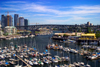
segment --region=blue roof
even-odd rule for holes
[[[12,55],[15,56],[15,54]]]
[[[2,51],[3,53],[3,50]]]
[[[42,53],[45,54],[45,52]]]
[[[33,49],[36,50],[36,48]]]
[[[53,56],[52,59],[55,59]]]
[[[96,54],[100,54],[100,52],[98,53]]]
[[[7,65],[10,63],[6,62],[4,63]]]
[[[60,67],[58,64],[57,67]]]
[[[48,50],[44,50],[47,52],[48,52]]]

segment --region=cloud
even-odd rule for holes
[[[35,14],[32,16],[52,16],[54,15],[46,14]]]
[[[87,18],[75,16],[74,16],[70,18],[65,20],[61,20],[57,19],[58,20],[52,19],[46,20],[44,24],[49,23],[50,24],[54,23],[52,24],[60,24],[72,21],[73,19],[73,22],[68,24],[73,24],[74,22],[74,21],[87,19],[91,19],[92,18]]]
[[[19,11],[21,9],[18,9],[10,7],[6,8],[8,7],[0,7],[1,10],[8,10]]]
[[[51,6],[53,7],[49,6],[46,6],[35,3],[28,3],[24,1],[11,1],[9,2],[5,2],[8,3],[8,7],[4,8],[5,7],[1,7],[2,10],[15,10],[19,11],[17,10],[21,11],[22,9],[22,11],[31,12],[36,12],[47,13],[51,14],[50,13],[58,15],[67,15],[78,14],[76,15],[83,14],[89,14],[100,13],[100,5],[88,6],[73,6],[68,8],[68,7],[64,9],[66,10],[56,9],[51,8],[56,6]],[[15,3],[19,4],[17,6],[15,5],[14,4]],[[12,4],[10,4],[11,2]]]
[[[71,8],[76,9],[89,10],[100,10],[100,5],[95,5],[91,6],[75,6]]]
[[[12,3],[27,3],[24,1],[8,1],[4,3],[9,3],[7,4]]]

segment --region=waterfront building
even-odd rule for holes
[[[19,17],[19,26],[24,26],[24,17]]]
[[[63,35],[71,36],[82,36],[80,35],[85,33],[81,32],[73,32],[71,33],[57,33],[53,34],[56,35],[65,36]]]
[[[0,36],[3,36],[3,32],[1,27],[1,23],[0,25]]]
[[[6,26],[4,29],[4,33],[8,33],[6,34],[9,35],[16,34],[17,30],[16,27],[12,26]]]
[[[14,14],[14,26],[19,26],[19,15],[18,14]]]
[[[96,37],[95,33],[89,33],[85,34],[82,34],[80,39],[83,40],[87,40],[96,39]]]

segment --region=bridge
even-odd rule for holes
[[[65,25],[61,24],[37,24],[39,25],[35,25],[21,26],[17,26],[15,27],[19,30],[29,30],[34,32],[36,30],[40,28],[45,28],[51,30],[55,29],[63,31],[67,32],[65,31],[69,32],[72,31],[70,32],[75,31],[73,32],[81,30],[83,32],[87,32],[88,27],[89,27],[93,30],[95,31],[96,29],[100,29],[100,25],[94,25],[90,26],[82,25],[67,25],[63,24]]]
[[[34,25],[22,26],[17,26],[15,27],[19,30],[23,30],[27,29],[28,30],[35,30],[41,28],[45,28],[50,29],[57,28],[59,30],[63,30],[67,29],[68,26],[71,26],[69,25],[63,25],[51,24],[46,24],[42,25]]]

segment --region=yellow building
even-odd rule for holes
[[[80,35],[85,33],[81,32],[73,32],[71,33],[56,33],[53,35],[58,35],[63,36],[64,34],[68,36],[82,36]]]
[[[86,40],[89,39],[87,40],[96,39],[96,37],[95,33],[88,33],[86,34],[82,34],[80,39],[84,39]]]

